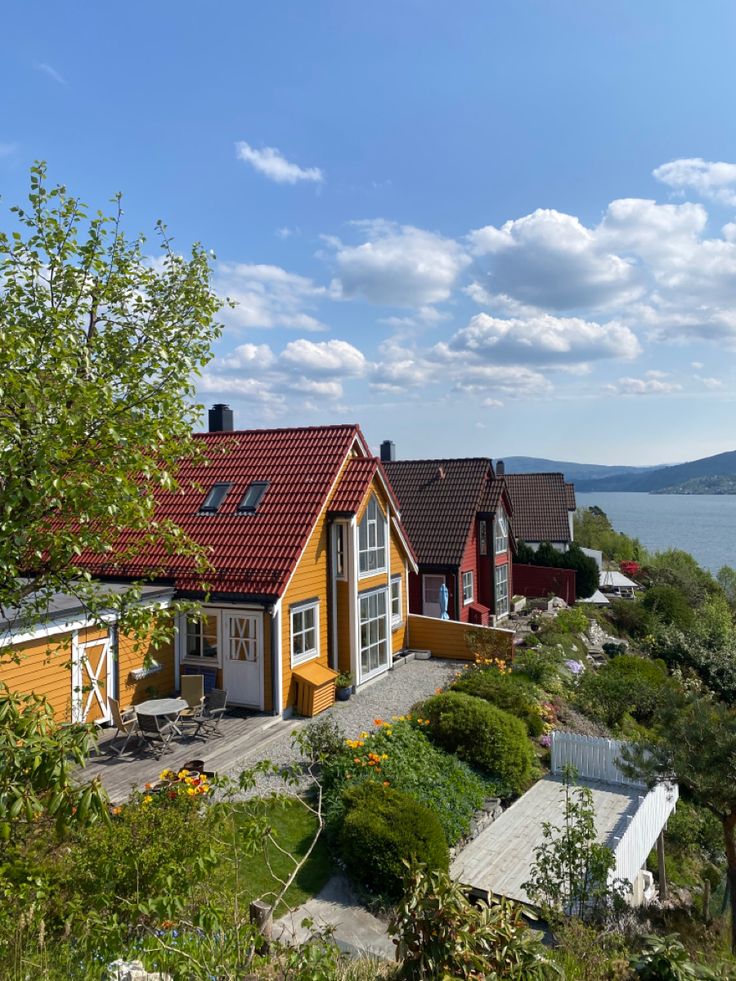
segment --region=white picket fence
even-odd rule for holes
[[[614,784],[621,784],[638,787],[645,787],[644,783],[628,776],[618,766],[623,741],[586,736],[556,730],[551,733],[551,770],[553,774],[560,774],[566,765],[573,765],[579,778]]]

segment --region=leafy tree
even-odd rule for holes
[[[550,822],[543,822],[543,841],[535,850],[531,878],[522,885],[530,899],[541,906],[552,918],[577,916],[587,919],[597,919],[606,915],[620,900],[627,884],[618,880],[611,883],[610,874],[616,863],[611,850],[597,841],[592,793],[589,788],[575,785],[576,774],[573,767],[567,767],[563,777],[563,791],[564,803],[562,827],[556,827]]]
[[[681,590],[672,585],[661,584],[650,587],[644,595],[641,601],[643,607],[658,617],[666,624],[672,624],[686,630],[693,624],[693,612]]]
[[[98,819],[104,815],[105,798],[96,782],[80,787],[73,779],[73,768],[82,764],[95,743],[92,725],[63,726],[56,722],[47,701],[33,694],[22,696],[11,692],[0,682],[0,840],[20,841],[44,816],[55,821],[57,830],[62,830],[73,823],[79,824]]]
[[[195,452],[191,431],[201,408],[193,403],[195,377],[211,357],[211,345],[220,328],[212,323],[220,303],[210,287],[208,255],[196,244],[187,259],[176,253],[162,223],[157,225],[161,257],[151,261],[144,252],[144,238],[127,239],[123,231],[121,197],[115,196],[113,215],[89,214],[86,207],[61,186],[48,187],[43,163],[31,169],[29,207],[12,207],[11,229],[0,233],[0,451],[4,460],[0,476],[0,611],[6,613],[22,603],[27,621],[42,618],[54,591],[63,591],[79,597],[93,614],[102,609],[120,609],[121,621],[141,631],[153,617],[135,609],[136,590],[124,597],[96,591],[78,562],[81,552],[114,553],[116,558],[133,559],[155,539],[173,554],[186,553],[205,560],[174,524],[154,520],[154,495],[157,488],[174,489],[178,461]],[[123,550],[118,540],[123,528],[136,532]]]
[[[574,539],[580,546],[601,550],[605,559],[618,562],[626,560],[641,561],[645,555],[645,550],[639,541],[615,530],[605,512],[597,506],[587,508],[578,508],[574,516]]]
[[[716,595],[721,591],[718,583],[710,573],[701,568],[693,556],[683,550],[671,549],[648,557],[639,577],[647,586],[662,585],[674,586],[682,593],[691,608],[699,608],[711,596]]]
[[[726,599],[732,610],[736,610],[736,571],[733,567],[724,565],[719,571],[716,578],[724,593]]]
[[[419,981],[426,978],[466,979],[477,978],[541,980],[562,975],[548,959],[543,945],[525,925],[520,907],[503,900],[486,906],[473,905],[468,899],[461,885],[455,882],[445,873],[416,865],[407,877],[405,895],[392,917],[390,931],[398,948],[401,961],[397,977],[406,981]]]
[[[736,708],[716,700],[712,696],[697,693],[675,693],[661,702],[655,722],[654,735],[627,750],[628,768],[643,775],[650,784],[665,780],[676,781],[689,798],[715,815],[722,827],[731,909],[731,947],[736,954]]]

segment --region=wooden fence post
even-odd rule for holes
[[[268,952],[269,946],[269,942],[272,938],[273,926],[273,919],[270,905],[262,900],[256,900],[250,903],[249,910],[249,915],[251,923],[256,926],[263,939],[263,944],[259,947],[258,952],[264,954]]]
[[[661,902],[667,900],[667,885],[665,861],[664,840],[664,829],[661,830],[657,839],[657,862],[658,868],[659,898]]]

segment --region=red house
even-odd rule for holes
[[[394,460],[394,444],[386,440],[381,447],[381,459],[398,500],[403,524],[414,547],[419,569],[409,577],[409,612],[432,617],[440,617],[440,591],[443,583],[448,589],[448,615],[450,619],[485,625],[493,625],[508,615],[512,588],[512,535],[510,530],[511,504],[503,478],[496,476],[490,458],[415,460]]]

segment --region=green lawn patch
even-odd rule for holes
[[[285,879],[293,871],[294,863],[270,843],[254,854],[248,854],[247,850],[238,846],[239,836],[235,835],[233,840],[221,840],[223,836],[215,830],[218,839],[217,848],[221,855],[221,861],[211,887],[224,897],[238,895],[240,906],[262,896],[267,902],[282,888],[276,876]],[[246,826],[249,814],[255,809],[271,828],[273,836],[278,845],[296,859],[301,859],[307,852],[317,827],[317,819],[299,800],[289,799],[285,801],[250,801],[228,806],[233,808],[235,829]],[[332,872],[329,848],[324,838],[320,837],[314,849],[286,894],[285,902],[276,912],[277,916],[285,912],[285,905],[294,908],[316,894],[326,883]],[[219,805],[213,805],[211,818],[215,829],[222,810]],[[237,855],[233,855],[233,847],[238,848]]]

